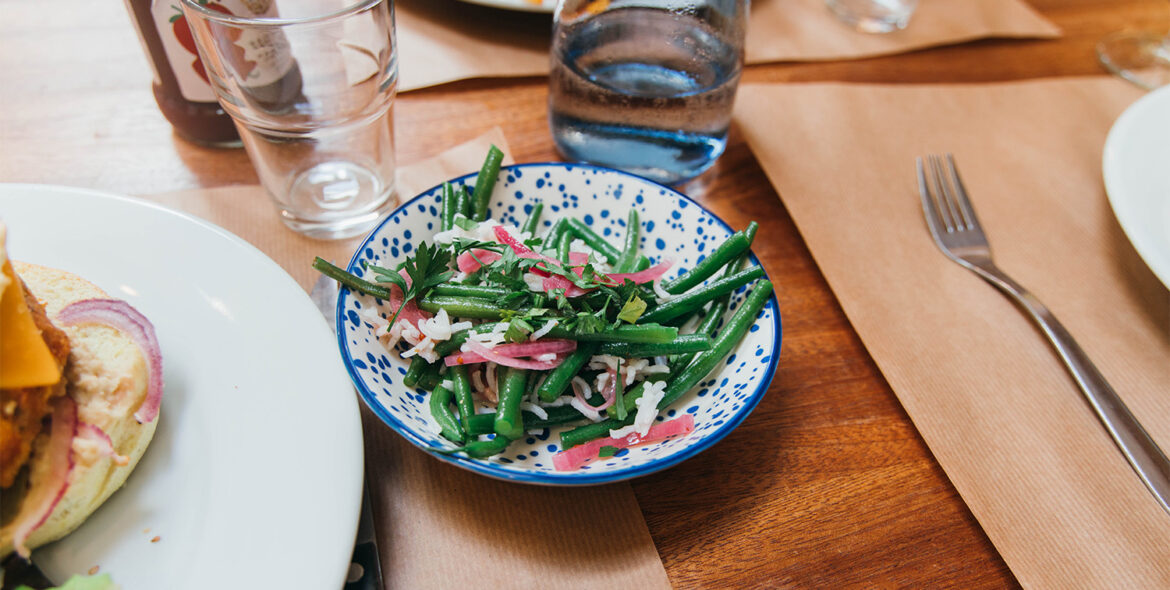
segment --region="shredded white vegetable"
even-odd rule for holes
[[[548,415],[544,408],[543,408],[537,404],[525,402],[521,404],[521,410],[530,412],[542,420],[548,418]]]
[[[554,319],[550,319],[543,326],[532,333],[529,340],[537,340],[548,334],[552,329],[558,325],[558,320]]]
[[[569,402],[571,406],[578,410],[580,413],[593,422],[600,422],[602,419],[599,413],[593,409],[590,405],[584,402],[580,399],[576,397],[572,397]]]

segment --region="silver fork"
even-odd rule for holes
[[[927,224],[936,243],[949,258],[979,275],[1013,299],[1040,328],[1055,349],[1100,420],[1121,451],[1163,509],[1170,513],[1170,461],[1128,409],[1068,332],[1039,300],[997,267],[993,262],[988,242],[974,211],[952,156],[933,155],[917,159],[919,189]]]

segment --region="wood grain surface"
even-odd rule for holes
[[[672,469],[637,480],[633,485],[653,538],[673,584],[681,588],[878,587],[993,588],[1016,586],[1016,581],[955,492],[845,318],[784,207],[736,129],[726,153],[710,172],[682,188],[736,228],[755,218],[762,226],[754,249],[777,284],[785,332],[780,366],[768,395],[743,425],[715,447]],[[76,185],[127,194],[145,194],[258,182],[244,151],[202,148],[175,136],[155,105],[149,86],[150,70],[122,4],[113,2],[0,0],[0,181]],[[1062,39],[1046,41],[983,41],[867,60],[752,66],[745,74],[746,81],[837,81],[915,83],[981,82],[1102,73],[1092,50],[1099,37],[1122,28],[1170,28],[1170,3],[1163,0],[1031,0],[1034,7],[1064,30]],[[544,78],[466,81],[400,95],[394,108],[399,163],[418,161],[497,126],[504,130],[516,162],[557,160],[545,119],[546,90]]]

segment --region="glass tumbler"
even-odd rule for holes
[[[827,7],[842,21],[859,31],[869,33],[890,33],[906,28],[918,4],[918,0],[825,0]]]
[[[748,0],[560,0],[554,14],[549,100],[549,123],[555,143],[563,158],[624,170],[670,186],[691,179],[710,167],[725,149],[734,99],[742,69]]]
[[[262,185],[270,195],[283,222],[293,230],[314,238],[335,239],[362,234],[395,205],[395,166],[392,107],[397,87],[393,0],[229,0],[224,3],[205,0],[182,0],[182,6],[218,100],[233,120]]]

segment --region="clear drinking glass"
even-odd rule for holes
[[[236,125],[253,166],[287,226],[312,238],[335,239],[364,233],[395,205],[395,167],[392,108],[397,86],[393,0],[224,0],[209,3],[204,0],[182,0],[182,5],[217,97]]]
[[[725,149],[733,103],[742,68],[748,2],[744,0],[561,0],[555,10],[551,59],[549,114],[551,131],[558,150],[566,159],[621,169],[668,185],[694,178],[712,165]]]
[[[1096,47],[1096,53],[1101,64],[1112,73],[1150,91],[1170,83],[1170,34],[1124,31],[1109,35],[1099,41]]]
[[[918,0],[825,0],[826,6],[842,21],[860,31],[870,33],[887,33],[903,29],[907,26],[918,4]]]

